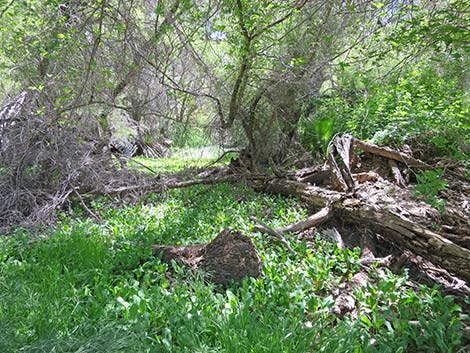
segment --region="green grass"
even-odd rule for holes
[[[13,236],[0,238],[0,352],[295,352],[458,352],[462,342],[460,309],[450,297],[442,297],[438,291],[423,287],[418,293],[406,285],[406,277],[371,270],[378,284],[356,293],[360,314],[359,318],[338,319],[329,312],[333,304],[332,290],[360,270],[358,249],[342,251],[334,245],[318,240],[313,249],[303,243],[292,242],[296,255],[289,254],[284,248],[269,241],[265,235],[254,233],[253,239],[262,256],[264,275],[258,279],[248,279],[225,290],[205,282],[201,275],[176,266],[175,278],[166,277],[168,267],[150,253],[150,244],[186,244],[210,241],[222,229],[229,226],[248,234],[250,227],[249,215],[262,219],[275,228],[305,217],[306,212],[297,201],[276,196],[258,194],[246,187],[222,184],[210,187],[202,186],[172,191],[166,197],[151,195],[139,205],[116,208],[111,200],[102,199],[93,203],[93,210],[101,215],[103,221],[99,225],[87,219],[77,209],[73,217],[65,214],[56,230],[51,230],[45,239],[32,240],[28,233],[20,230]]]
[[[172,151],[170,158],[155,159],[142,157],[136,157],[132,158],[129,164],[133,169],[148,173],[149,169],[157,173],[172,173],[180,171],[184,169],[201,168],[213,163],[224,153],[224,149],[214,146],[208,146],[209,147],[179,149]],[[237,155],[234,153],[227,153],[222,159],[213,165],[219,165],[228,163],[232,157]],[[137,163],[133,163],[134,160]]]
[[[201,168],[207,165],[214,160],[211,158],[206,158],[202,159],[194,158],[183,159],[176,157],[161,159],[156,159],[141,157],[133,157],[129,162],[129,164],[133,169],[147,173],[151,170],[156,173],[172,173],[180,171],[184,169],[195,168]],[[134,160],[137,163],[133,163]]]

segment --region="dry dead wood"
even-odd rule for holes
[[[289,232],[293,233],[300,232],[318,225],[328,220],[332,213],[332,208],[328,205],[316,213],[310,216],[306,219],[289,225],[278,229],[274,229],[254,217],[250,217],[250,220],[257,224],[253,227],[253,231],[258,232],[270,234],[272,236],[278,241],[285,245],[292,254],[294,251],[287,240],[284,233]],[[336,229],[334,229],[335,232],[334,237],[339,247],[344,250],[344,243],[341,237]]]
[[[162,261],[166,263],[170,263],[174,261],[191,268],[195,270],[204,270],[207,279],[214,283],[226,286],[232,281],[240,281],[246,277],[258,277],[261,273],[262,263],[255,247],[250,238],[229,229],[225,229],[214,239],[210,242],[206,244],[182,246],[154,246],[152,249],[155,255],[161,257]]]
[[[279,229],[280,232],[293,232],[293,233],[302,231],[311,228],[324,222],[328,220],[332,213],[332,207],[329,205],[326,206],[316,213],[310,216],[304,220],[294,223]]]
[[[223,183],[229,183],[240,182],[244,180],[249,181],[258,180],[273,179],[273,176],[262,174],[229,174],[225,173],[212,176],[217,173],[211,173],[210,177],[204,177],[188,179],[184,180],[181,176],[171,177],[158,177],[144,183],[133,185],[128,185],[117,188],[109,188],[102,192],[106,195],[121,194],[137,192],[159,192],[172,189],[190,187],[196,185],[213,185]]]
[[[389,160],[388,163],[390,167],[392,175],[393,175],[395,182],[395,183],[401,187],[405,187],[406,184],[405,181],[395,160]]]
[[[426,163],[417,159],[412,157],[405,153],[393,150],[387,147],[381,147],[374,144],[368,143],[355,138],[351,136],[351,141],[354,148],[360,149],[366,152],[380,156],[389,159],[406,164],[409,167],[415,167],[425,169],[432,169],[432,167]]]
[[[366,271],[362,270],[354,275],[352,279],[342,288],[341,293],[336,297],[334,305],[331,310],[337,317],[342,317],[349,313],[353,312],[356,308],[356,302],[354,294],[354,291],[367,286],[368,281],[369,283],[369,278]]]
[[[351,171],[351,158],[352,148],[351,144],[352,138],[350,135],[340,135],[333,139],[329,145],[327,159],[327,163],[335,181],[335,187],[342,191],[355,190],[355,183]]]
[[[274,229],[270,227],[264,223],[254,217],[250,217],[251,218],[249,219],[257,224],[253,227],[253,231],[258,231],[264,233],[270,234],[272,236],[278,241],[280,242],[287,247],[287,248],[291,253],[295,253],[295,252],[289,243],[286,239],[282,231]]]
[[[341,217],[342,221],[367,226],[386,237],[388,241],[424,257],[464,279],[470,280],[470,250],[454,243],[438,233],[409,220],[402,216],[379,206],[369,204],[363,200],[346,196],[345,194],[317,187],[306,185],[299,182],[274,179],[266,182],[252,182],[254,189],[261,191],[297,197],[314,208],[325,207],[327,202],[331,202],[333,210],[333,217]]]
[[[287,173],[288,177],[296,180],[270,175],[235,172],[222,168],[203,176],[187,180],[177,177],[173,178],[167,177],[145,185],[139,185],[117,188],[107,192],[116,193],[138,191],[156,191],[202,184],[208,185],[226,182],[239,182],[243,180],[257,191],[296,197],[307,204],[311,209],[322,210],[305,220],[280,229],[273,229],[257,220],[255,229],[272,235],[292,250],[284,235],[285,232],[298,232],[328,220],[340,219],[343,224],[359,225],[367,228],[380,235],[382,240],[397,248],[408,250],[439,266],[461,279],[470,281],[470,249],[461,242],[461,234],[466,234],[469,223],[465,216],[459,218],[459,223],[441,230],[431,229],[422,224],[435,224],[435,213],[428,209],[419,210],[426,205],[417,203],[410,198],[401,202],[399,198],[411,194],[410,190],[403,188],[394,196],[383,190],[394,184],[386,184],[382,175],[375,172],[358,173],[354,174],[354,148],[358,148],[370,153],[389,159],[391,168],[396,183],[404,185],[403,178],[396,162],[400,162],[410,167],[429,168],[427,164],[404,153],[360,141],[350,136],[344,136],[335,138],[329,164]],[[322,187],[306,184],[314,180],[324,181],[325,177],[330,178],[333,174],[344,181],[342,191],[332,190],[330,185],[326,184]],[[387,265],[391,258],[379,258],[370,254],[362,259],[363,264],[375,263]]]
[[[362,267],[361,271],[360,271],[353,276],[351,280],[344,284],[336,298],[334,306],[332,308],[332,312],[338,316],[342,317],[347,314],[352,314],[353,316],[357,316],[356,307],[355,291],[361,289],[365,289],[371,281],[369,277],[369,270],[368,266],[372,265],[379,266],[379,265],[386,266],[390,266],[391,256],[381,259],[376,258],[376,238],[370,234],[365,234],[361,239],[361,252],[360,263]]]

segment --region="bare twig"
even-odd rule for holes
[[[216,160],[211,162],[204,166],[204,168],[207,168],[212,166],[216,164],[222,160],[227,154],[232,153],[240,153],[240,151],[238,150],[226,150],[228,151],[224,151]]]
[[[140,162],[139,162],[136,160],[132,158],[129,158],[128,161],[132,161],[131,162],[136,164],[146,169],[151,172],[151,173],[155,175],[159,175],[160,174],[151,168]]]
[[[78,198],[84,210],[93,218],[98,221],[101,219],[87,206],[82,197],[77,191],[76,188],[73,188],[73,192]]]

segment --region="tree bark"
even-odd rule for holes
[[[247,277],[257,277],[261,274],[262,266],[261,260],[254,245],[249,237],[245,236],[240,233],[225,229],[213,240],[207,244],[183,246],[154,246],[153,251],[156,256],[161,256],[162,261],[170,264],[172,260],[196,270],[200,269],[205,272],[207,280],[226,287],[231,281],[238,282]]]
[[[389,242],[408,250],[425,258],[464,279],[470,282],[470,250],[453,242],[437,232],[424,227],[376,204],[372,205],[356,197],[352,197],[342,193],[304,184],[296,181],[274,179],[266,182],[255,181],[251,183],[256,190],[260,191],[297,197],[312,207],[318,209],[326,206],[328,200],[332,201],[333,213],[332,218],[339,217],[343,222],[363,225],[367,225],[375,231],[385,237]]]

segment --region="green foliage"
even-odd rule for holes
[[[424,198],[425,202],[437,209],[441,212],[445,212],[445,206],[446,200],[439,198],[439,192],[447,189],[448,184],[443,178],[443,170],[439,169],[435,170],[428,170],[420,172],[417,176],[418,183],[415,187],[415,194],[420,197]]]
[[[175,149],[171,152],[172,157],[168,158],[155,159],[142,157],[134,157],[129,162],[129,166],[136,170],[148,173],[149,169],[157,173],[172,173],[187,169],[195,169],[204,167],[213,162],[223,153],[223,149],[216,146],[205,146],[207,147],[195,148]],[[228,163],[233,155],[229,154],[215,165]]]
[[[149,172],[148,168],[157,173],[167,172],[168,173],[180,171],[184,169],[193,168],[199,168],[203,167],[212,161],[212,159],[206,158],[199,158],[201,159],[191,158],[183,159],[178,157],[162,159],[156,159],[141,157],[134,157],[129,163],[132,168],[144,172]],[[137,163],[133,163],[134,159]]]
[[[99,225],[83,217],[83,211],[75,208],[72,216],[65,215],[56,230],[50,230],[48,238],[32,240],[30,234],[18,231],[15,236],[0,238],[0,330],[0,351],[7,352],[305,352],[401,352],[418,350],[425,352],[456,352],[461,343],[461,322],[459,308],[450,297],[441,297],[437,290],[423,287],[418,293],[406,286],[406,277],[371,270],[371,276],[376,277],[377,284],[357,292],[355,296],[361,315],[358,319],[339,319],[330,313],[333,303],[332,291],[359,271],[359,249],[343,251],[334,244],[319,240],[310,245],[289,240],[296,251],[294,256],[284,248],[267,241],[265,234],[255,233],[251,236],[262,256],[264,275],[258,279],[247,279],[240,285],[231,285],[226,291],[205,282],[201,275],[173,264],[174,278],[167,277],[168,266],[151,255],[150,244],[190,244],[210,241],[221,229],[230,226],[247,234],[252,226],[248,220],[251,214],[275,228],[305,218],[306,212],[296,200],[256,193],[247,187],[223,184],[211,187],[201,186],[171,191],[167,196],[151,195],[139,205],[117,207],[114,200],[103,199],[92,202],[92,210],[103,218]]]
[[[464,137],[469,128],[468,122],[469,106],[455,81],[445,77],[441,77],[429,68],[415,69],[399,79],[396,85],[389,87],[372,86],[372,90],[368,91],[368,96],[353,109],[352,119],[347,123],[350,129],[363,135],[362,137],[373,137],[377,142],[404,141],[424,135],[430,135],[436,138],[446,139],[452,141],[451,134],[458,135]],[[458,151],[460,141],[454,140],[454,145],[448,147],[445,152]]]
[[[335,126],[337,130],[350,132],[359,138],[371,140],[376,143],[402,143],[406,141],[421,141],[435,148],[434,155],[449,156],[458,159],[465,159],[468,155],[466,148],[469,142],[470,130],[470,102],[461,87],[458,79],[439,74],[428,66],[416,65],[414,69],[403,73],[396,81],[392,80],[385,84],[376,82],[372,74],[357,75],[354,71],[344,71],[341,79],[344,91],[335,93],[316,102],[317,107],[315,112],[304,126],[304,139],[309,147],[324,146],[321,142],[321,135],[317,131],[322,129],[325,121],[331,126]]]
[[[329,78],[329,88],[322,98],[312,103],[315,109],[307,127],[307,146],[314,149],[322,148],[320,143],[311,144],[312,139],[308,134],[315,134],[315,126],[325,120],[333,119],[337,130],[351,132],[358,137],[385,144],[411,142],[427,145],[429,157],[444,156],[463,161],[469,159],[470,113],[470,98],[468,94],[469,60],[467,33],[464,23],[468,23],[468,1],[440,1],[439,6],[413,5],[398,3],[374,2],[374,6],[383,11],[380,15],[381,28],[373,32],[368,40],[356,47],[345,57],[338,58]]]
[[[200,126],[194,126],[189,128],[180,129],[176,132],[175,137],[174,143],[175,147],[185,148],[196,148],[205,146],[210,145],[213,143],[211,138],[208,134],[207,130]]]
[[[325,155],[326,155],[329,143],[336,134],[344,129],[342,126],[344,120],[341,115],[344,102],[338,98],[333,98],[320,101],[311,102],[318,107],[312,115],[302,118],[299,124],[299,133],[303,145],[312,151],[321,151]]]

